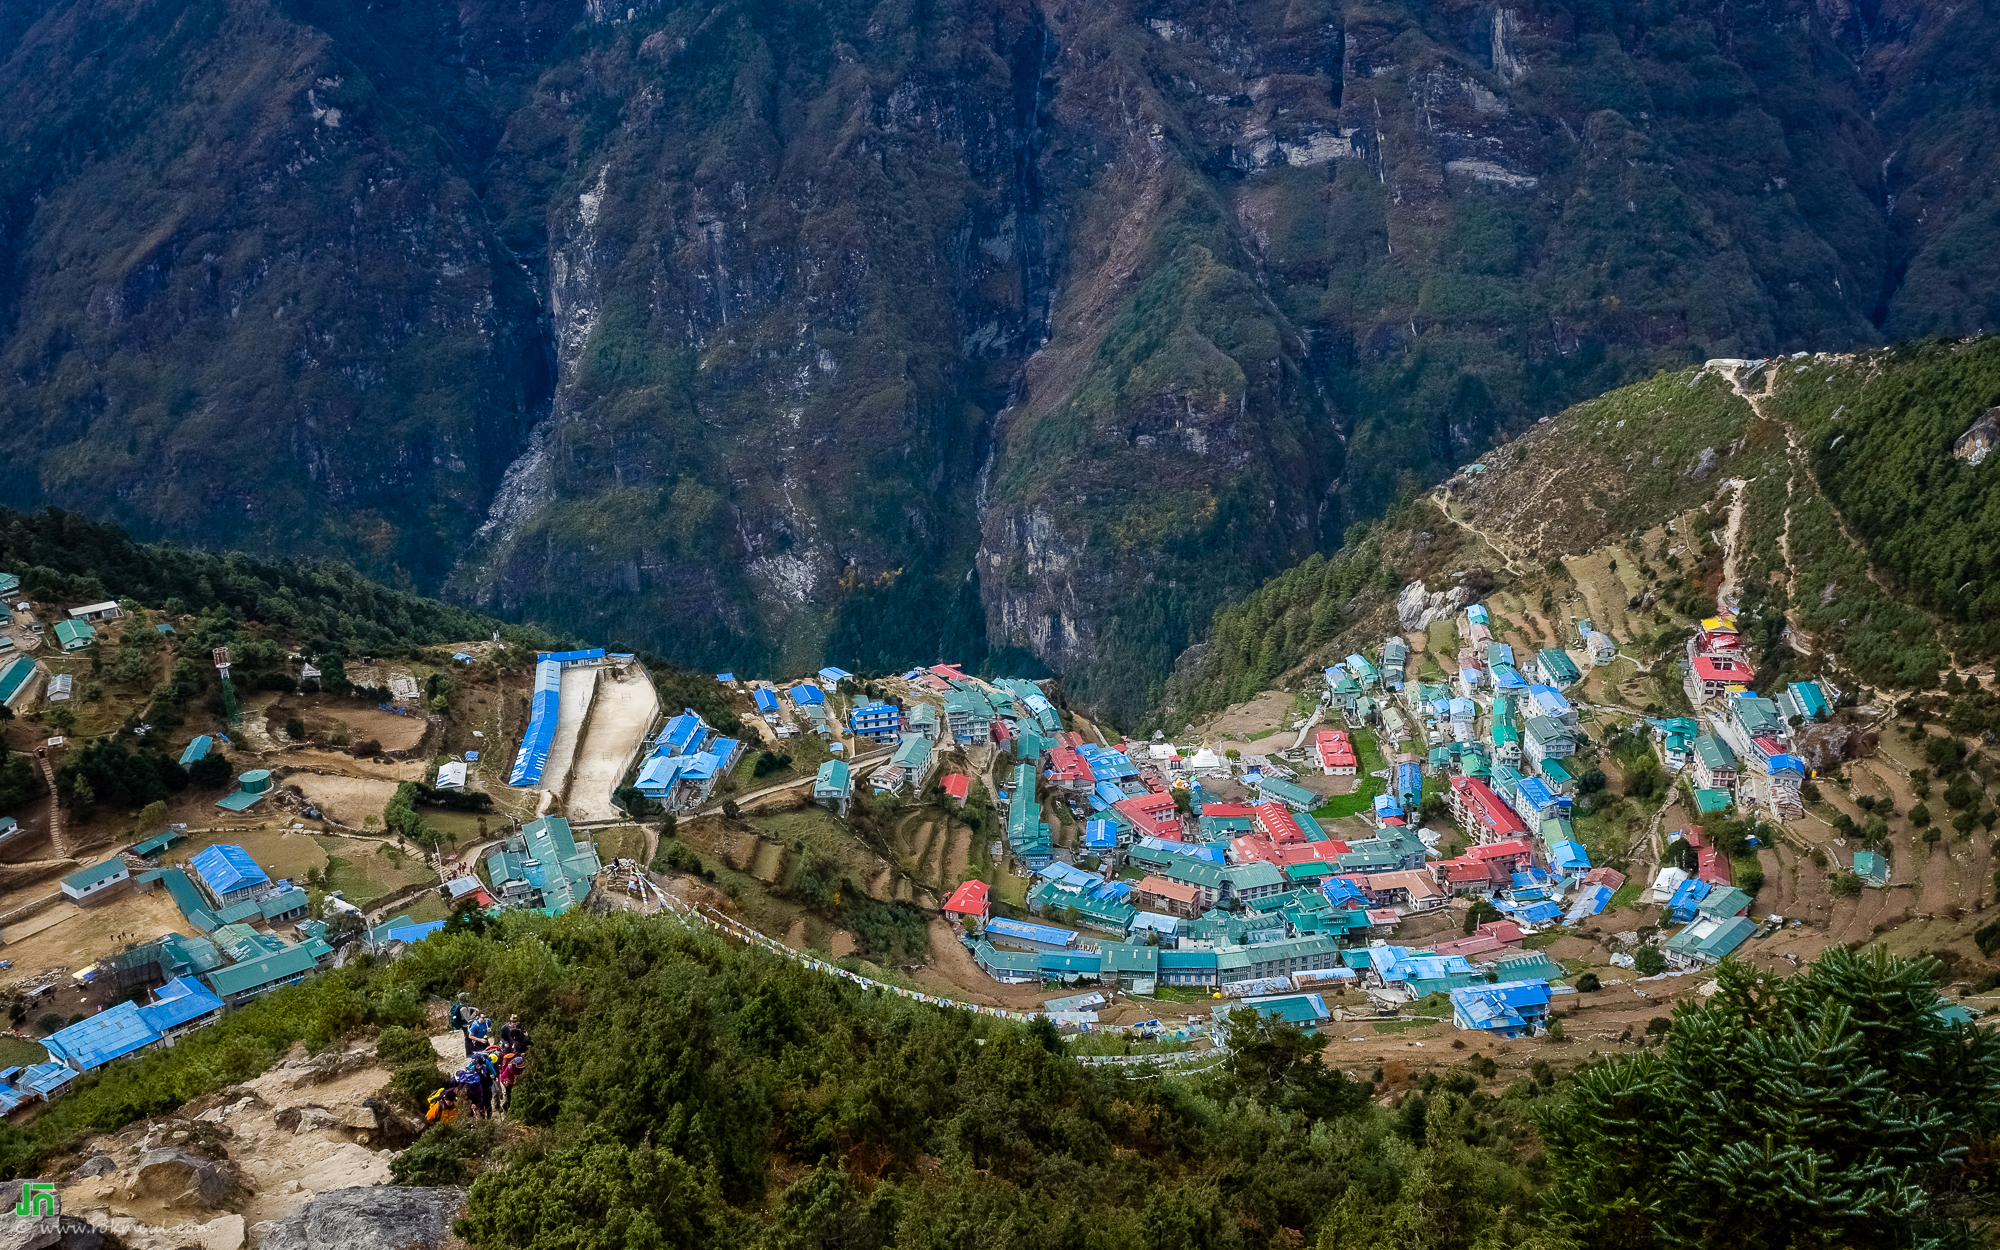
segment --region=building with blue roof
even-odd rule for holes
[[[654,757],[667,757],[691,755],[704,750],[715,730],[693,709],[685,709],[682,713],[669,719],[655,739]]]
[[[1577,724],[1577,714],[1574,708],[1564,696],[1550,686],[1538,684],[1527,687],[1527,697],[1534,713],[1545,716],[1572,727]]]
[[[403,925],[390,928],[387,934],[387,940],[408,943],[414,943],[442,930],[446,922],[442,920]]]
[[[1423,781],[1422,766],[1415,762],[1403,762],[1396,767],[1396,794],[1399,802],[1405,810],[1415,810],[1421,803],[1423,792]]]
[[[1102,851],[1115,850],[1119,843],[1119,825],[1113,820],[1100,818],[1087,821],[1084,830],[1084,846],[1087,850]]]
[[[767,719],[775,719],[779,709],[779,701],[775,691],[767,687],[759,687],[753,693],[753,698],[757,711]]]
[[[902,721],[900,708],[893,704],[878,702],[851,709],[849,716],[849,728],[858,736],[884,742],[894,740],[900,732]]]
[[[49,1102],[66,1091],[66,1087],[79,1075],[77,1070],[58,1060],[53,1059],[24,1068],[17,1079],[17,1087]]]
[[[274,888],[270,878],[242,846],[234,844],[216,844],[203,849],[188,862],[195,880],[218,911],[238,903],[260,899]]]
[[[190,977],[176,976],[157,991],[154,1003],[138,1009],[141,1019],[166,1043],[182,1035],[219,1018],[224,1005],[221,999],[198,981]]]
[[[212,735],[200,735],[192,740],[184,750],[179,759],[180,766],[186,767],[205,758],[214,742]]]
[[[1069,950],[1076,946],[1079,935],[1074,931],[1011,919],[995,917],[986,923],[984,932],[989,941],[1002,941],[1036,950]]]
[[[1555,923],[1561,918],[1561,908],[1554,901],[1538,901],[1517,907],[1516,914],[1522,922],[1537,926]]]
[[[787,693],[793,703],[801,708],[811,705],[823,705],[826,700],[825,693],[817,686],[810,683],[802,682],[788,689]]]
[[[50,1056],[79,1073],[91,1071],[118,1058],[159,1042],[162,1035],[145,1020],[139,1007],[128,1001],[117,1003],[84,1020],[56,1031],[41,1041]]]
[[[560,708],[560,683],[563,664],[557,659],[545,658],[538,662],[530,703],[530,714],[509,780],[509,785],[519,787],[539,784],[555,734]]]
[[[837,667],[828,666],[820,669],[816,674],[821,680],[837,684],[841,680],[852,678],[854,674]]]
[[[635,783],[637,789],[646,797],[659,801],[668,799],[680,775],[681,757],[656,756],[647,759],[641,767]]]
[[[1667,905],[1667,913],[1672,920],[1683,923],[1693,920],[1699,904],[1709,894],[1713,887],[1709,883],[1698,878],[1689,878],[1681,883],[1670,896]]]
[[[1530,1037],[1542,1027],[1547,1018],[1551,995],[1546,980],[1503,982],[1460,987],[1450,991],[1454,1023],[1462,1031],[1484,1031],[1506,1038]]]
[[[1591,865],[1586,849],[1579,843],[1572,841],[1560,841],[1549,846],[1548,851],[1551,864],[1558,872],[1569,874],[1590,871]]]

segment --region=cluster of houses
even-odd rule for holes
[[[1374,659],[1358,653],[1325,670],[1325,700],[1353,725],[1378,724],[1389,740],[1426,739],[1413,757],[1395,764],[1368,813],[1369,838],[1334,838],[1310,814],[1324,800],[1270,769],[1248,804],[1206,801],[1202,753],[1144,744],[1100,748],[1058,731],[1048,741],[1041,767],[1026,753],[1014,769],[1013,793],[1031,796],[1038,779],[1090,808],[1082,845],[1092,870],[1055,859],[1037,804],[1010,806],[1007,846],[1032,875],[1025,920],[991,917],[991,897],[983,883],[968,883],[947,904],[980,965],[1002,982],[1049,980],[1212,987],[1230,995],[1303,991],[1318,978],[1358,977],[1364,986],[1450,992],[1459,1025],[1515,1036],[1541,1028],[1560,968],[1514,950],[1522,935],[1598,915],[1626,882],[1621,872],[1593,865],[1571,822],[1580,716],[1565,692],[1617,654],[1614,642],[1584,621],[1579,630],[1581,660],[1569,648],[1543,648],[1524,660],[1493,637],[1485,608],[1464,608],[1455,674],[1443,681],[1411,680],[1407,645],[1392,637]],[[1799,683],[1775,701],[1725,688],[1706,701],[1727,711],[1711,732],[1669,721],[1660,725],[1706,788],[1704,755],[1729,761],[1754,750],[1766,775],[1786,776],[1791,719],[1823,719],[1832,695],[1815,683]],[[1676,968],[1712,965],[1749,937],[1748,897],[1727,884],[1727,861],[1708,851],[1706,876],[1684,874],[1688,907],[1665,951]],[[1430,951],[1410,952],[1383,944],[1408,914],[1445,906],[1456,895],[1489,901],[1504,918]],[[1472,844],[1459,855],[1439,860],[1414,825],[1429,776],[1440,779],[1449,810]],[[1350,731],[1328,727],[1315,732],[1309,757],[1328,776],[1355,776],[1361,765]],[[1734,622],[1707,622],[1704,649],[1724,650]]]
[[[1725,612],[1703,621],[1687,645],[1683,687],[1700,717],[1661,718],[1650,725],[1670,773],[1687,770],[1694,784],[1697,809],[1704,814],[1722,810],[1746,795],[1746,783],[1782,817],[1803,811],[1801,794],[1809,767],[1795,749],[1793,729],[1827,719],[1841,692],[1823,680],[1791,683],[1774,698],[1759,697],[1749,687],[1756,674],[1742,651],[1735,615]]]
[[[648,744],[649,750],[641,762],[635,784],[641,794],[672,811],[694,811],[709,800],[720,780],[730,775],[746,751],[742,741],[724,737],[692,708],[681,713],[670,718]]]
[[[129,888],[166,891],[197,936],[173,933],[128,949],[84,971],[89,980],[108,978],[121,994],[158,984],[150,1004],[128,998],[41,1040],[50,1057],[44,1063],[0,1071],[0,1114],[60,1096],[76,1077],[130,1053],[152,1046],[170,1046],[181,1035],[213,1020],[223,1011],[299,982],[335,960],[325,920],[311,918],[308,892],[288,880],[272,878],[240,844],[206,846],[180,867],[161,867],[152,860],[186,835],[170,828],[134,844],[129,850],[62,878],[61,893],[79,904],[93,905]],[[584,903],[600,868],[593,845],[576,839],[566,819],[549,816],[532,822],[499,843],[486,859],[492,890],[469,872],[446,883],[451,899],[489,908],[532,908],[552,917]],[[405,914],[375,926],[360,939],[371,949],[419,941],[442,928],[444,921],[416,922]],[[359,914],[359,910],[336,896],[328,899],[329,909]]]

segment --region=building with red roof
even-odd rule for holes
[[[1131,897],[1133,904],[1141,909],[1163,912],[1171,915],[1190,918],[1199,914],[1201,893],[1196,886],[1148,875],[1133,886]]]
[[[1201,815],[1215,817],[1219,819],[1234,818],[1251,818],[1254,810],[1249,806],[1240,804],[1208,803],[1203,806]]]
[[[1511,886],[1511,877],[1501,861],[1496,859],[1480,859],[1467,856],[1438,862],[1429,865],[1439,884],[1452,894],[1465,894],[1489,898]]]
[[[1112,809],[1130,822],[1141,836],[1161,837],[1171,840],[1183,840],[1183,825],[1173,797],[1170,793],[1150,793],[1129,797],[1112,804]]]
[[[1754,667],[1738,655],[1696,655],[1691,662],[1691,684],[1697,688],[1702,699],[1719,698],[1725,695],[1731,685],[1749,685],[1755,677]]]
[[[991,917],[990,887],[984,881],[972,880],[960,885],[943,906],[944,913],[961,917],[976,917],[982,924]]]
[[[1526,837],[1529,832],[1517,813],[1481,780],[1459,776],[1451,779],[1448,799],[1451,810],[1458,823],[1478,841],[1487,842]]]
[[[946,794],[962,805],[968,800],[970,789],[970,779],[967,775],[954,773],[946,776],[941,783],[942,787]]]
[[[1285,844],[1304,842],[1306,837],[1291,811],[1285,804],[1277,802],[1260,802],[1251,807],[1250,812],[1254,825],[1258,831],[1275,843]]]
[[[1330,776],[1354,776],[1358,771],[1358,763],[1354,747],[1345,732],[1331,729],[1322,729],[1315,734],[1315,743],[1321,762],[1324,774]]]
[[[1058,747],[1051,750],[1048,757],[1050,778],[1054,784],[1064,789],[1080,793],[1093,789],[1096,784],[1096,779],[1087,762],[1074,750],[1068,747]]]
[[[1496,862],[1509,872],[1520,870],[1532,860],[1533,845],[1523,837],[1470,847],[1464,854],[1464,858]]]
[[[1525,935],[1517,922],[1510,920],[1497,920],[1484,923],[1476,927],[1474,935],[1487,935],[1495,937],[1502,945],[1519,945],[1523,940]]]

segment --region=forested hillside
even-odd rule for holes
[[[1098,1245],[1193,1250],[1239,1247],[1458,1247],[1934,1245],[1987,1212],[1988,1160],[1974,1148],[2000,1127],[2000,1046],[1989,1031],[1940,1021],[1931,965],[1836,949],[1803,975],[1774,984],[1731,964],[1708,1006],[1684,1008],[1636,1048],[1564,1076],[1544,1062],[1515,1070],[1478,1058],[1415,1078],[1401,1064],[1350,1077],[1320,1061],[1321,1042],[1275,1021],[1232,1024],[1233,1051],[1207,1073],[1137,1079],[1070,1059],[1052,1026],[1012,1024],[867,992],[662,917],[570,915],[557,920],[515,913],[482,935],[454,930],[424,940],[391,965],[353,965],[275,994],[176,1044],[94,1072],[30,1126],[0,1125],[0,1160],[25,1175],[84,1140],[256,1074],[298,1040],[317,1051],[357,1029],[379,1028],[383,1058],[402,1064],[390,1094],[413,1108],[439,1080],[421,1029],[426,996],[464,992],[496,1018],[518,1013],[535,1043],[504,1134],[480,1124],[434,1127],[393,1163],[402,1184],[474,1183],[459,1235],[479,1250],[622,1247]]]
[[[1993,325],[2000,269],[1983,243],[1994,205],[1996,16],[1986,7],[1695,5],[1668,7],[1168,0],[1151,6],[959,0],[902,11],[855,3],[401,3],[29,0],[0,17],[0,393],[11,440],[0,488],[15,507],[58,503],[156,538],[290,556],[339,556],[381,580],[588,638],[621,637],[704,667],[870,667],[1031,654],[1082,701],[1129,720],[1159,699],[1170,662],[1224,605],[1544,415],[1629,380],[1710,357],[1842,349]],[[1978,615],[1936,566],[1936,610]]]
[[[51,508],[27,515],[0,506],[0,569],[22,578],[22,592],[33,599],[74,603],[116,598],[133,600],[175,616],[219,611],[238,620],[254,620],[321,644],[360,650],[390,650],[486,637],[497,630],[510,640],[527,646],[550,646],[556,639],[540,630],[509,625],[455,605],[382,586],[341,562],[265,558],[237,553],[219,555],[166,543],[140,544],[119,528]]]
[[[1906,597],[1950,623],[1950,644],[1965,664],[2000,656],[2000,456],[1955,456],[1953,447],[2000,402],[2000,338],[1987,337],[1968,342],[1931,342],[1834,361],[1774,362],[1772,413],[1792,425],[1809,453],[1813,477],[1897,597]],[[1986,434],[1989,443],[2000,441],[2000,429]]]

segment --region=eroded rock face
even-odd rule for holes
[[[434,1188],[379,1186],[330,1191],[314,1197],[292,1215],[269,1226],[260,1240],[261,1250],[431,1250],[443,1244],[453,1219],[464,1210],[465,1190],[451,1187]]]
[[[1466,602],[1466,593],[1463,587],[1455,586],[1448,591],[1427,593],[1424,583],[1420,580],[1408,584],[1399,595],[1396,607],[1399,622],[1404,630],[1413,631],[1424,628],[1435,621],[1449,617]]]

